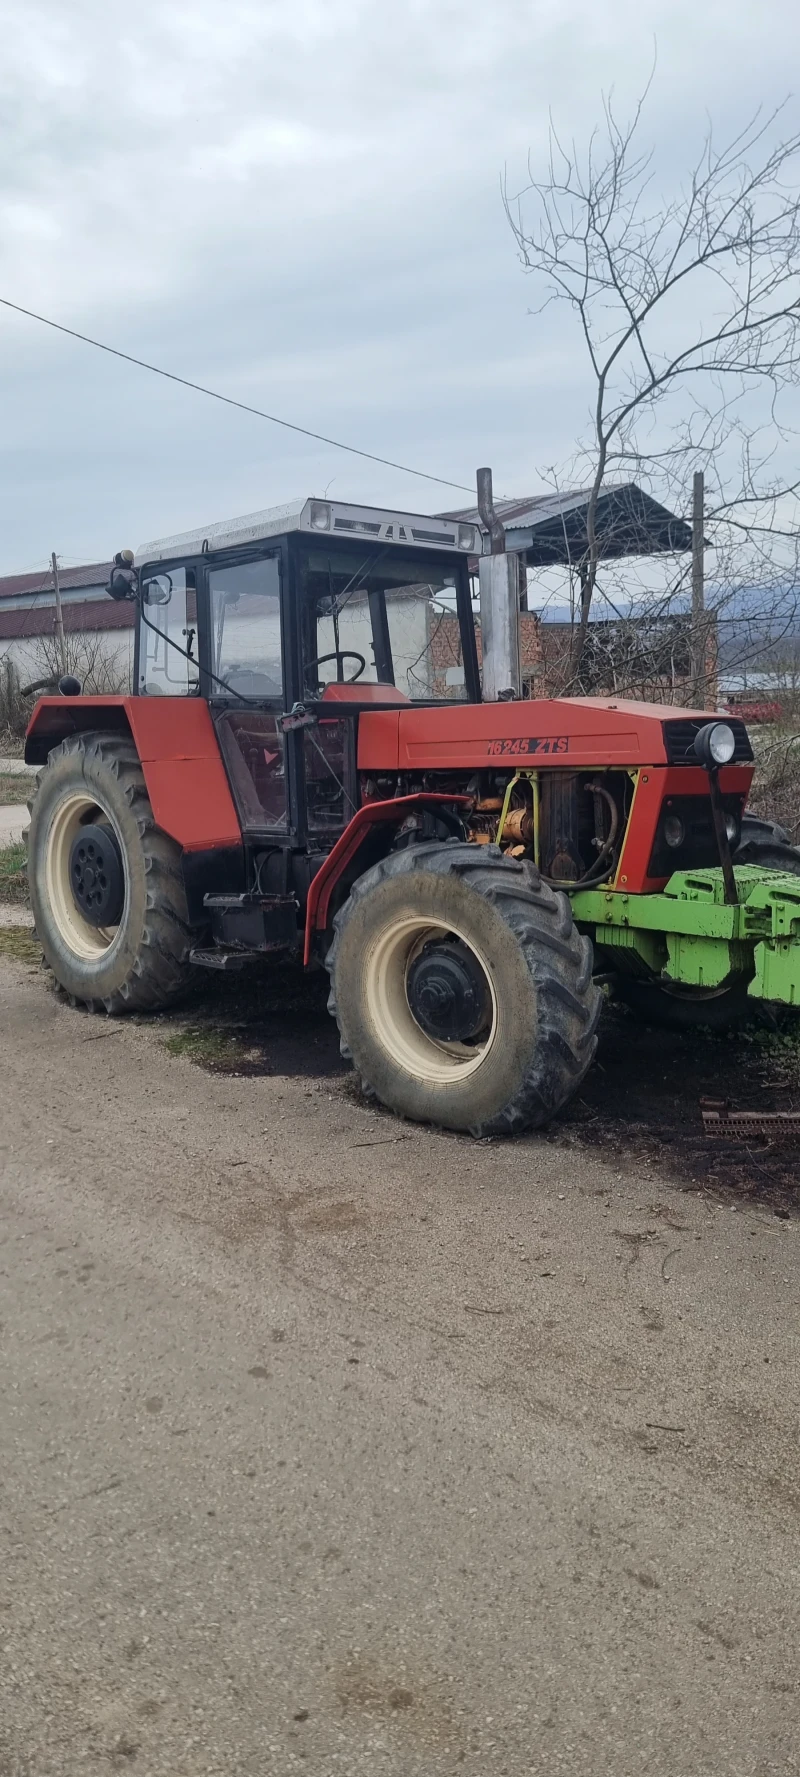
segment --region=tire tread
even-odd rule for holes
[[[37,775],[36,788],[28,806],[30,811],[51,763],[66,756],[76,756],[102,766],[114,776],[136,823],[142,850],[146,884],[146,913],[141,939],[128,977],[118,990],[107,996],[66,994],[73,1004],[82,1004],[91,1012],[105,1011],[109,1015],[156,1010],[174,1001],[185,991],[191,977],[189,958],[191,939],[181,867],[181,848],[155,824],[138,753],[129,738],[100,731],[90,731],[67,738],[51,750],[48,762]]]
[[[334,917],[334,936],[325,961],[330,975],[329,1010],[339,1023],[335,979],[340,941],[354,909],[387,879],[415,871],[460,877],[468,887],[491,903],[509,928],[522,950],[537,992],[538,1034],[525,1075],[512,1097],[496,1115],[470,1129],[474,1136],[506,1136],[545,1124],[576,1090],[594,1058],[602,998],[592,979],[593,954],[591,942],[575,930],[569,898],[545,884],[530,861],[506,859],[498,846],[486,846],[476,858],[474,847],[456,840],[432,842],[390,854],[356,880],[347,900]],[[340,1046],[343,1059],[352,1060],[352,1053],[340,1025]],[[362,1088],[375,1095],[362,1076]]]

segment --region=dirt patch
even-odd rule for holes
[[[339,1053],[338,1030],[327,1012],[327,974],[303,972],[299,965],[268,965],[241,978],[198,984],[183,1019],[166,1040],[165,1046],[170,1054],[183,1056],[210,1072],[244,1077],[276,1076],[326,1078],[347,1073]]]
[[[603,1015],[597,1059],[580,1092],[550,1133],[553,1141],[573,1140],[597,1148],[612,1162],[637,1165],[654,1178],[662,1168],[691,1187],[763,1201],[781,1213],[800,1213],[798,1141],[752,1137],[749,1142],[709,1138],[704,1133],[700,1100],[705,1097],[727,1100],[735,1110],[793,1111],[800,1108],[800,1019],[788,1013],[772,1026],[755,1024],[723,1036],[701,1031],[682,1034],[647,1028],[623,1008],[612,1005]]]
[[[680,1178],[687,1188],[762,1201],[780,1214],[800,1214],[798,1143],[757,1137],[748,1142],[711,1139],[704,1134],[700,1100],[705,1097],[727,1100],[737,1109],[794,1110],[800,1107],[800,1019],[792,1014],[719,1036],[705,1031],[682,1034],[647,1028],[622,1006],[610,1005],[603,1015],[597,1059],[578,1096],[544,1135],[556,1144],[595,1148],[611,1165],[638,1167],[645,1179]],[[327,977],[288,965],[268,967],[254,976],[201,984],[178,1028],[173,1017],[165,1047],[212,1072],[255,1077],[267,1075],[339,1080],[338,1090],[361,1099],[359,1082],[340,1057],[337,1027],[327,1013]],[[404,1140],[402,1126],[387,1112],[387,1131]]]
[[[457,1705],[453,1680],[438,1678],[432,1674],[410,1674],[402,1664],[398,1672],[385,1668],[376,1657],[354,1652],[333,1669],[334,1694],[339,1711],[346,1717],[359,1716],[380,1724],[400,1740],[413,1741],[431,1751],[446,1748],[459,1765],[464,1759],[467,1740],[467,1724],[464,1707]]]

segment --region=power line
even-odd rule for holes
[[[310,429],[278,417],[164,369],[88,336],[0,296],[0,304],[40,323],[102,351],[180,385],[319,442],[419,478],[470,493],[474,491],[471,487],[413,468],[320,434]]]

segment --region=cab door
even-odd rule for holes
[[[286,742],[279,719],[285,709],[281,609],[281,565],[278,551],[246,557],[239,551],[229,557],[214,557],[205,570],[206,643],[204,664],[220,745],[244,832],[279,842],[289,829]]]

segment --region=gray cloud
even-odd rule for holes
[[[513,494],[537,487],[544,465],[564,458],[583,422],[588,393],[575,339],[555,314],[535,318],[499,198],[500,171],[523,182],[527,152],[541,158],[550,106],[566,133],[579,132],[598,114],[600,88],[615,84],[623,110],[644,83],[656,34],[660,61],[650,109],[660,176],[668,181],[691,155],[709,108],[721,126],[781,96],[799,29],[789,0],[695,6],[672,0],[494,0],[491,8],[472,0],[279,0],[140,0],[138,7],[106,0],[17,0],[0,8],[5,57],[0,76],[0,293],[183,374],[338,437],[470,484],[478,461],[492,461],[499,488]],[[0,568],[8,572],[44,561],[51,548],[84,560],[123,544],[327,486],[340,496],[434,509],[445,492],[241,416],[0,311]]]

